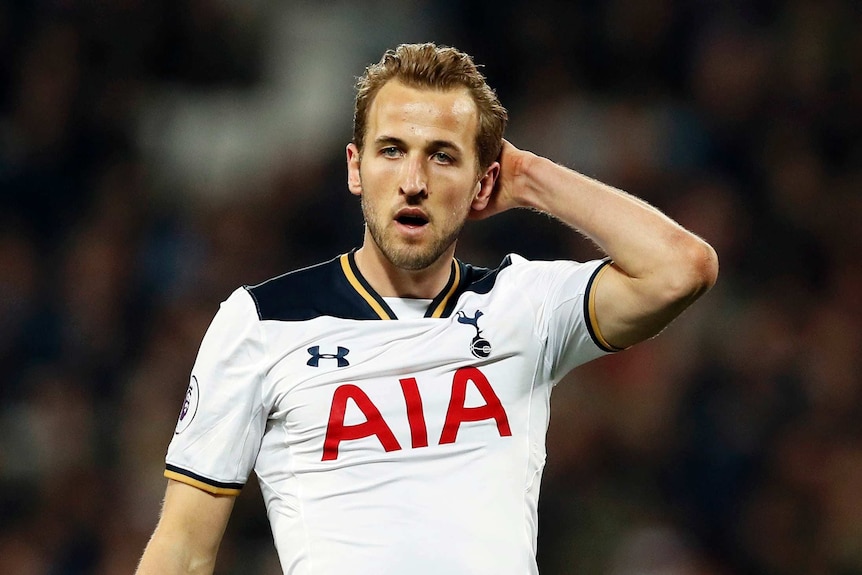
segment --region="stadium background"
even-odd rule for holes
[[[361,240],[360,208],[345,186],[344,147],[350,136],[353,78],[398,42],[434,40],[474,54],[511,113],[511,141],[644,197],[714,244],[723,266],[717,287],[656,340],[579,369],[556,390],[542,500],[539,559],[543,574],[785,575],[862,573],[862,169],[862,8],[850,0],[642,0],[384,2],[239,0],[5,0],[0,3],[0,573],[17,574],[130,574],[155,523],[163,490],[162,465],[199,341],[218,304],[234,288],[347,251]],[[523,211],[470,226],[460,248],[461,258],[492,266],[509,250],[531,257],[592,257],[592,246],[553,221]],[[219,575],[279,573],[257,488],[252,481],[238,501],[220,557]]]

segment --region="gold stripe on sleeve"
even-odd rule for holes
[[[197,488],[212,494],[219,495],[239,496],[241,490],[237,488],[230,488],[213,486],[207,483],[170,470],[165,470],[164,475],[166,478],[174,480]]]
[[[621,351],[624,349],[610,344],[604,337],[599,327],[596,314],[595,298],[596,288],[601,277],[610,267],[610,261],[601,266],[601,268],[597,273],[590,285],[588,295],[589,301],[588,305],[589,315],[588,320],[592,328],[593,334],[598,343],[609,351]]]

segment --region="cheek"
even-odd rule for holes
[[[369,187],[375,190],[384,190],[388,187],[391,187],[397,180],[397,169],[393,166],[374,164],[376,165],[365,166],[361,172],[362,180],[365,187]]]
[[[429,187],[432,193],[436,190],[440,194],[445,194],[453,198],[458,198],[469,197],[471,200],[479,190],[476,180],[471,173],[465,173],[461,172],[457,173],[442,171],[432,175],[429,179]]]
[[[471,192],[466,191],[463,186],[453,193],[449,203],[451,207],[451,212],[454,218],[462,218],[466,217],[470,210],[473,202],[474,196]]]

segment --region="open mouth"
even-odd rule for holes
[[[398,223],[410,227],[422,227],[428,223],[427,217],[420,213],[401,213],[395,218]]]

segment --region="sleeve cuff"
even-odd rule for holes
[[[599,277],[609,268],[611,261],[607,259],[599,265],[593,273],[588,282],[584,299],[584,314],[586,321],[588,331],[592,339],[597,346],[604,351],[611,353],[622,351],[624,348],[617,347],[607,342],[602,334],[597,322],[595,306],[595,292],[594,287]]]
[[[202,490],[217,495],[225,495],[236,496],[240,494],[243,484],[241,483],[229,483],[216,481],[175,466],[167,463],[164,473],[165,477],[179,482],[187,484]]]

